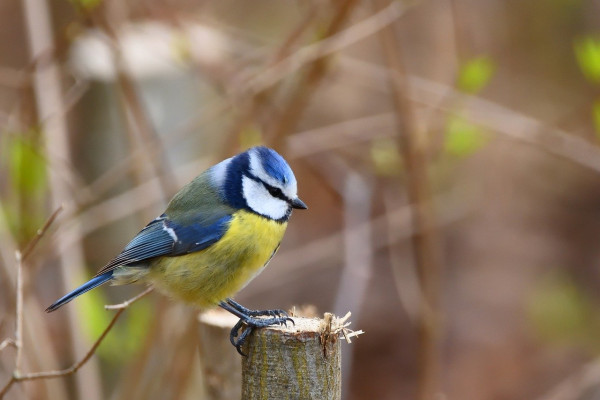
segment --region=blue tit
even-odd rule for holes
[[[152,221],[134,237],[119,255],[107,264],[89,281],[56,301],[45,310],[52,312],[82,294],[107,282],[117,285],[139,282],[150,284],[169,296],[202,308],[219,306],[239,317],[240,321],[232,330],[230,339],[239,352],[245,338],[255,328],[291,321],[283,310],[249,310],[230,298],[261,272],[278,250],[293,209],[307,209],[306,205],[297,195],[297,181],[287,162],[275,151],[266,147],[255,147],[211,167],[181,189],[169,203],[164,213]],[[238,332],[243,325],[247,327],[237,339]]]

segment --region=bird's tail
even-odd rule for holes
[[[54,311],[72,300],[80,295],[101,285],[105,283],[111,279],[114,271],[109,271],[105,273],[95,277],[90,280],[76,289],[67,294],[59,299],[51,305],[44,311],[49,312],[47,313]]]

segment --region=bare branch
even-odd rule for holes
[[[1,400],[13,384],[18,382],[32,380],[57,378],[70,375],[75,373],[84,365],[89,361],[108,333],[113,327],[123,312],[133,303],[152,291],[152,288],[149,288],[140,294],[118,305],[112,306],[106,306],[104,308],[117,309],[117,311],[110,322],[105,329],[82,359],[70,367],[62,370],[58,370],[21,374],[16,369],[13,373],[13,375],[7,383],[0,391],[0,400]]]
[[[134,297],[119,304],[111,305],[105,305],[105,309],[108,310],[120,310],[129,307],[132,303],[136,301],[153,291],[154,287],[148,287],[147,289]]]
[[[10,338],[5,338],[0,344],[0,351],[1,351],[10,346],[16,348],[16,342],[14,339]]]
[[[17,250],[15,255],[17,266],[16,310],[16,324],[15,341],[17,349],[15,368],[14,373],[18,373],[21,369],[22,364],[23,334],[23,265],[21,252]],[[42,237],[41,235],[37,235],[36,238]],[[38,242],[34,240],[33,242]]]
[[[54,211],[42,227],[36,232],[36,236],[32,239],[26,247],[23,252],[17,250],[15,256],[17,267],[16,309],[16,330],[14,342],[17,350],[15,368],[15,375],[20,372],[22,365],[23,335],[23,264],[26,258],[30,255],[45,233],[54,221],[62,209],[62,205]]]
[[[403,5],[398,2],[392,2],[389,6],[383,9],[362,21],[353,25],[346,29],[333,34],[318,42],[304,47],[271,67],[263,71],[258,75],[248,80],[242,87],[243,91],[259,92],[273,85],[291,73],[310,63],[341,50],[363,39],[372,35],[395,21],[405,13],[407,6]]]
[[[432,192],[428,174],[428,144],[425,132],[417,123],[413,106],[409,100],[408,94],[410,90],[407,81],[401,45],[393,29],[389,25],[379,32],[386,63],[389,69],[391,93],[396,112],[398,130],[397,139],[406,168],[407,192],[409,201],[415,209],[411,219],[411,224],[415,233],[412,237],[412,244],[421,290],[418,325],[419,352],[418,369],[419,377],[417,397],[422,400],[434,398],[438,393],[440,385],[440,358],[441,318],[439,308],[440,286],[440,274],[443,264],[439,238],[437,230],[437,218],[433,205]],[[383,0],[374,0],[374,7],[382,9]]]
[[[63,205],[60,205],[51,215],[40,229],[36,232],[36,236],[29,242],[25,249],[19,252],[18,261],[24,262],[30,255],[38,243],[51,225],[63,209]]]
[[[0,392],[0,400],[6,392],[15,381],[15,377],[19,375],[22,367],[23,339],[23,264],[25,260],[33,251],[43,236],[62,210],[62,205],[54,211],[41,228],[37,231],[35,236],[28,244],[23,251],[16,250],[15,255],[17,267],[16,302],[16,326],[15,339],[5,339],[0,346],[0,350],[9,345],[13,345],[17,350],[15,365],[13,376],[4,388]]]
[[[267,131],[267,140],[274,149],[280,149],[284,144],[286,135],[290,133],[294,128],[303,114],[311,97],[324,78],[327,74],[329,65],[328,58],[324,57],[317,57],[308,65],[296,84],[295,94],[288,99],[282,106],[279,118]],[[326,37],[331,37],[339,33],[342,29],[346,21],[351,15],[358,3],[356,0],[346,0],[339,3],[337,11],[328,23],[324,31]]]
[[[407,94],[414,103],[427,106],[442,112],[455,112],[456,110],[449,105],[458,103],[462,105],[466,117],[473,123],[520,142],[534,146],[535,148],[565,159],[575,164],[595,172],[600,172],[600,150],[589,141],[565,130],[559,129],[529,115],[512,109],[499,103],[477,96],[462,93],[451,86],[413,75],[407,75],[407,82],[408,90]],[[378,81],[378,86],[382,92],[389,92],[389,85],[384,78],[389,74],[389,68],[367,61],[355,59],[346,55],[341,55],[340,62],[343,66],[353,73],[356,78],[361,76],[368,77],[370,81]],[[390,79],[397,79],[393,75]]]

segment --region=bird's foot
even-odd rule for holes
[[[226,303],[235,309],[247,316],[254,317],[260,317],[264,316],[271,317],[288,317],[288,313],[282,309],[262,310],[252,310],[247,308],[230,298],[226,298]]]
[[[273,310],[251,310],[244,307],[231,299],[227,299],[218,305],[224,309],[241,318],[232,329],[230,333],[230,340],[232,344],[241,356],[247,356],[241,349],[247,338],[256,328],[261,328],[276,325],[282,325],[287,326],[287,322],[295,323],[284,310],[277,309]],[[240,332],[245,324],[245,328]],[[259,318],[261,317],[269,317],[267,318]]]

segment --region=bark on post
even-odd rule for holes
[[[344,328],[342,322],[330,314],[326,314],[325,319],[294,318],[295,325],[290,324],[286,327],[272,327],[255,330],[249,337],[243,351],[249,356],[242,358],[242,400],[263,399],[298,399],[337,400],[341,399],[341,357],[340,334]]]

